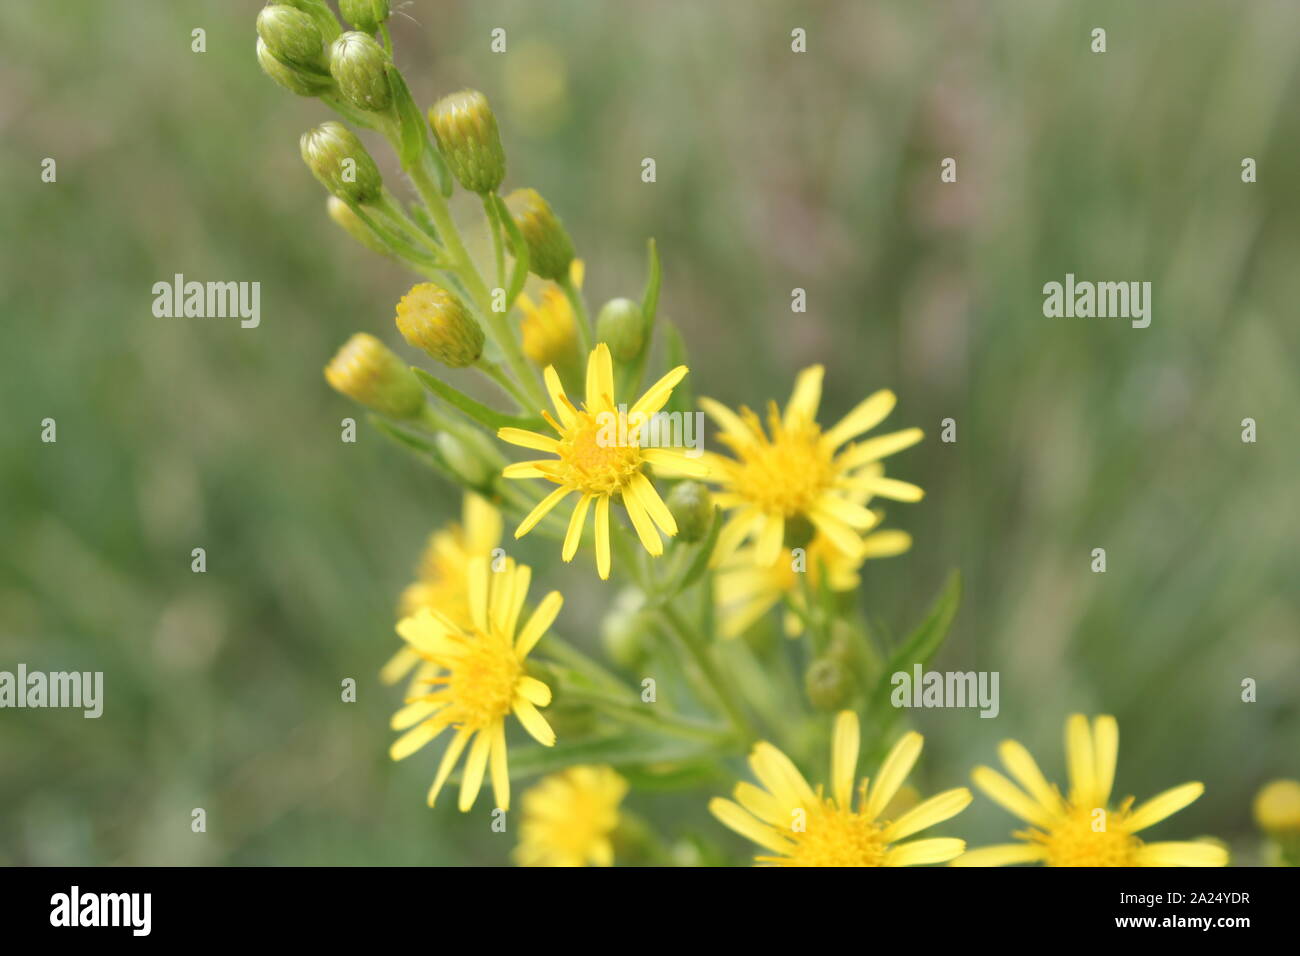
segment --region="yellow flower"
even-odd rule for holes
[[[1253,806],[1255,820],[1261,829],[1270,834],[1277,836],[1295,835],[1300,834],[1300,781],[1280,779],[1270,783],[1260,790],[1255,799]]]
[[[540,302],[536,304],[524,293],[519,296],[518,303],[523,313],[521,328],[523,351],[528,358],[539,366],[555,365],[562,370],[578,361],[576,321],[570,301],[561,289],[553,284],[548,284],[541,294]],[[583,261],[575,258],[570,267],[570,274],[576,288],[580,288],[584,277]]]
[[[545,410],[541,412],[559,438],[511,427],[499,429],[497,436],[508,443],[557,455],[556,459],[525,461],[506,466],[503,473],[506,478],[543,478],[558,485],[516,528],[516,539],[526,534],[562,500],[574,492],[581,494],[569,521],[562,552],[563,561],[570,561],[576,553],[590,508],[595,503],[595,544],[598,573],[605,580],[610,572],[609,510],[612,497],[619,496],[646,552],[656,557],[663,553],[662,533],[672,536],[678,531],[671,513],[642,469],[647,464],[678,474],[700,476],[706,473],[705,466],[676,449],[640,446],[641,428],[664,406],[688,369],[679,365],[648,389],[630,409],[618,406],[614,400],[613,365],[608,346],[601,342],[590,354],[587,368],[585,401],[581,409],[569,401],[553,365],[543,372],[558,420]]]
[[[850,441],[883,421],[897,403],[894,394],[886,389],[872,394],[825,433],[815,420],[822,392],[823,367],[813,366],[800,373],[783,416],[774,401],[769,407],[767,432],[756,413],[743,407],[738,415],[712,399],[700,399],[701,406],[722,428],[719,438],[736,454],[733,458],[708,453],[703,457],[720,489],[715,499],[718,506],[734,512],[721,531],[714,556],[715,567],[729,557],[751,535],[756,543],[755,559],[762,565],[773,565],[782,551],[787,521],[798,518],[808,521],[845,555],[856,556],[864,549],[860,533],[874,525],[875,518],[858,498],[876,495],[901,501],[916,502],[925,494],[918,486],[884,477],[883,471],[867,467],[920,441],[923,435],[918,427],[883,435],[858,443]]]
[[[828,587],[837,593],[855,590],[860,583],[859,570],[865,559],[889,557],[903,553],[911,547],[911,537],[905,531],[885,530],[865,535],[860,553],[850,556],[835,548],[824,534],[817,534],[804,550],[801,569],[796,570],[794,558],[764,565],[756,561],[755,548],[751,546],[739,549],[719,571],[717,578],[717,596],[722,637],[732,638],[744,632],[784,598],[794,607],[784,615],[784,632],[793,639],[803,633],[803,623],[797,611],[807,611],[801,584],[805,576],[808,584],[815,587],[824,574]]]
[[[1016,741],[1006,740],[999,747],[1000,760],[1020,786],[988,767],[977,767],[971,775],[975,784],[1000,806],[1032,825],[1030,829],[1013,834],[1023,842],[974,849],[952,863],[958,866],[992,866],[1032,862],[1053,866],[1129,867],[1226,866],[1227,852],[1223,847],[1201,842],[1167,842],[1145,843],[1135,835],[1189,805],[1203,793],[1203,783],[1186,783],[1163,792],[1134,808],[1131,795],[1113,809],[1110,805],[1118,748],[1118,726],[1113,716],[1096,716],[1091,728],[1083,714],[1074,714],[1066,721],[1066,750],[1070,781],[1069,797],[1064,799],[1055,785],[1049,785],[1026,748]]]
[[[962,854],[964,841],[952,838],[931,838],[899,843],[906,838],[959,814],[972,800],[967,787],[951,789],[918,804],[895,819],[881,818],[899,792],[922,750],[923,738],[915,732],[906,734],[888,753],[870,790],[866,778],[859,785],[857,810],[853,810],[853,787],[859,751],[859,723],[855,712],[842,711],[835,722],[831,759],[831,797],[825,797],[820,786],[815,793],[788,757],[768,742],[757,743],[748,761],[762,788],[746,782],[739,783],[734,792],[736,802],[714,797],[708,808],[726,826],[772,852],[774,856],[757,856],[756,862],[786,866],[903,866],[942,863]]]
[[[391,719],[393,730],[409,730],[389,748],[392,760],[404,759],[451,727],[457,730],[445,752],[427,799],[431,807],[466,746],[470,746],[459,794],[459,809],[467,812],[475,800],[489,764],[495,803],[501,810],[510,807],[504,718],[513,712],[525,729],[544,746],[554,745],[556,735],[536,707],[549,705],[552,693],[547,685],[525,673],[525,658],[556,618],[564,599],[557,591],[547,594],[521,629],[518,624],[530,584],[531,569],[507,559],[503,570],[490,573],[487,558],[475,557],[469,562],[467,586],[471,623],[465,628],[427,607],[398,623],[398,632],[422,658],[444,673],[427,681],[436,689],[410,699]]]
[[[548,776],[525,793],[519,845],[515,852],[516,861],[522,866],[610,866],[613,862],[613,848],[610,837],[619,824],[619,806],[628,790],[628,783],[609,766],[575,766]]]
[[[400,618],[410,617],[423,608],[433,609],[461,628],[468,628],[472,623],[467,596],[467,566],[472,557],[489,555],[499,544],[502,532],[501,513],[481,496],[468,492],[464,497],[462,522],[434,532],[429,538],[417,572],[417,580],[407,587],[400,598]],[[437,669],[427,661],[423,662],[413,648],[404,645],[384,666],[380,674],[383,683],[392,685],[414,670],[416,682],[435,676]]]

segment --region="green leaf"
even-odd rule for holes
[[[649,341],[655,318],[659,297],[662,278],[662,271],[655,240],[652,238],[648,240],[648,279],[641,303],[643,316],[646,327],[646,340]]]
[[[399,126],[399,157],[403,169],[411,170],[420,160],[425,144],[424,119],[410,92],[400,71],[391,62],[386,69],[393,97],[394,108]]]
[[[687,351],[684,339],[674,323],[666,322],[665,328],[667,364],[670,369],[687,363]],[[686,376],[674,389],[667,405],[667,411],[688,414],[694,409],[694,396],[690,376]]]
[[[926,666],[947,637],[960,603],[963,580],[959,571],[955,570],[950,574],[938,596],[923,621],[893,653],[881,674],[871,700],[871,711],[883,726],[892,723],[897,711],[889,703],[892,675],[900,671],[910,672],[914,664]]]
[[[466,395],[447,383],[443,382],[421,368],[413,367],[413,371],[419,380],[428,390],[472,419],[495,433],[500,428],[511,427],[535,430],[544,427],[544,421],[536,417],[524,417],[512,416],[501,413]]]

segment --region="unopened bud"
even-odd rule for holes
[[[339,34],[341,29],[337,20],[330,8],[323,0],[270,0],[267,6],[287,6],[302,12],[311,17],[319,30],[324,44],[330,44]]]
[[[356,31],[342,33],[332,44],[330,52],[329,69],[344,99],[358,109],[370,112],[381,112],[388,109],[392,102],[392,94],[387,71],[392,61],[383,47],[369,34]]]
[[[823,657],[815,660],[810,664],[805,674],[805,689],[809,700],[815,708],[824,711],[832,711],[840,709],[848,699],[850,691],[850,679],[847,670],[840,662],[828,657]]]
[[[597,340],[607,343],[614,359],[629,363],[639,355],[644,344],[644,322],[640,306],[632,300],[625,298],[615,298],[606,303],[599,312],[596,325]]]
[[[372,251],[388,256],[393,254],[367,224],[361,220],[349,205],[335,196],[330,196],[327,200],[327,210],[332,220],[348,233],[352,238]]]
[[[380,414],[397,419],[409,419],[419,414],[425,403],[423,390],[410,368],[378,339],[366,333],[359,333],[352,336],[325,368],[325,378],[334,389]]]
[[[483,94],[475,90],[465,90],[440,98],[428,112],[428,119],[442,153],[458,182],[467,190],[480,194],[494,193],[503,181],[505,173],[505,158],[495,116]]]
[[[528,248],[530,271],[542,278],[559,282],[567,276],[574,254],[572,242],[567,232],[544,198],[535,189],[519,189],[510,194],[505,201]]]
[[[283,87],[298,95],[311,97],[318,96],[333,89],[333,83],[330,77],[318,72],[295,68],[277,59],[270,51],[260,36],[257,42],[257,58],[262,69],[270,78]]]
[[[390,8],[388,0],[340,0],[339,4],[341,15],[357,30],[372,35],[378,30],[380,25],[388,20],[390,15]]]
[[[396,308],[396,322],[401,333],[410,344],[423,350],[433,358],[451,367],[464,367],[474,364],[482,354],[484,343],[484,334],[478,323],[455,295],[432,283],[423,283],[415,286],[400,300]]]
[[[629,669],[639,666],[644,660],[647,650],[647,624],[641,613],[645,603],[644,594],[637,588],[627,588],[617,594],[601,624],[600,631],[602,642],[611,660],[619,667]]]
[[[316,20],[309,14],[284,4],[277,4],[264,7],[257,17],[256,26],[258,35],[271,55],[288,66],[320,72],[324,70],[323,36]]]
[[[816,535],[816,528],[808,518],[802,514],[797,514],[786,518],[784,529],[784,548],[789,549],[800,548],[807,549]]]
[[[488,484],[494,475],[495,469],[463,442],[448,432],[440,432],[436,435],[435,443],[449,469],[470,488],[481,488]]]
[[[300,145],[302,157],[316,178],[333,195],[347,202],[365,205],[376,201],[382,196],[382,178],[376,165],[359,138],[340,123],[329,121],[301,136]]]
[[[708,532],[713,519],[714,508],[711,495],[707,487],[699,482],[687,480],[678,483],[668,495],[667,505],[678,527],[678,539],[687,543],[693,543],[702,540]]]

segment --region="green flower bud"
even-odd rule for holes
[[[484,334],[479,324],[456,296],[432,283],[423,283],[415,286],[400,300],[396,308],[396,322],[401,333],[410,344],[423,350],[433,358],[451,367],[457,368],[472,365],[481,357],[484,345]]]
[[[703,483],[688,480],[680,482],[673,488],[668,497],[667,505],[678,527],[678,539],[687,543],[693,543],[702,540],[708,532],[713,519],[714,508],[710,492]]]
[[[386,51],[369,34],[353,31],[340,34],[331,47],[329,69],[344,99],[358,109],[371,112],[381,112],[388,109],[392,102],[392,94],[387,71],[391,61]]]
[[[510,194],[505,201],[526,243],[530,259],[530,271],[544,279],[559,282],[567,277],[574,254],[572,242],[567,232],[544,198],[535,189],[519,189]]]
[[[505,158],[495,116],[483,94],[474,90],[465,90],[440,98],[428,112],[428,119],[441,151],[457,180],[465,189],[480,194],[494,193],[503,181],[505,173]]]
[[[287,66],[318,71],[324,71],[323,42],[322,33],[316,21],[312,16],[293,7],[281,4],[265,6],[256,19],[257,32],[270,54]]]
[[[364,205],[377,201],[382,194],[382,178],[374,161],[358,137],[340,123],[329,121],[301,136],[300,148],[303,159],[319,182],[333,195],[347,202]]]
[[[805,673],[805,689],[809,700],[816,709],[823,711],[834,711],[843,707],[849,696],[851,688],[850,676],[846,668],[837,660],[827,657],[822,657],[813,661]]]
[[[637,588],[625,588],[617,594],[601,624],[600,630],[601,640],[610,658],[618,667],[629,670],[636,668],[641,664],[647,653],[647,625],[641,613],[645,603],[644,594]]]
[[[267,6],[285,6],[290,7],[308,15],[312,18],[321,34],[323,44],[331,43],[340,34],[341,29],[337,20],[327,4],[322,0],[270,0]]]
[[[784,534],[784,548],[789,549],[800,548],[807,549],[816,535],[816,528],[807,517],[802,514],[797,514],[786,518]]]
[[[397,419],[415,418],[425,406],[424,391],[410,368],[378,339],[369,334],[359,333],[350,338],[325,368],[325,378],[335,390],[379,413]]]
[[[260,36],[257,42],[257,56],[260,66],[267,75],[280,85],[298,95],[313,97],[329,91],[333,88],[333,82],[328,76],[311,71],[297,69],[277,59],[270,51]]]
[[[387,256],[392,256],[391,250],[382,242],[365,222],[361,220],[349,205],[335,196],[330,196],[327,201],[327,210],[332,220],[358,242],[374,252]]]
[[[378,30],[380,25],[388,20],[390,16],[389,0],[340,0],[339,4],[341,15],[357,30],[372,35]]]
[[[482,488],[489,484],[496,470],[464,443],[449,433],[439,432],[435,438],[435,443],[449,469],[463,482],[471,488]]]
[[[617,360],[624,362],[633,361],[640,353],[644,343],[644,323],[640,307],[636,302],[626,298],[617,298],[609,301],[601,309],[598,315],[596,329],[597,341],[603,341],[609,346],[612,356]]]

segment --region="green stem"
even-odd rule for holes
[[[585,359],[592,349],[592,332],[590,320],[581,292],[577,288],[570,275],[566,274],[559,284],[566,296],[575,314],[582,357]]]
[[[511,396],[521,411],[528,411],[530,403],[528,397],[518,385],[504,373],[498,364],[489,361],[481,357],[476,367]]]
[[[498,287],[505,289],[505,270],[504,247],[501,232],[501,225],[497,212],[495,197],[489,194],[484,194],[482,199],[492,241],[495,261]],[[508,308],[512,303],[507,303]]]
[[[658,611],[673,633],[687,651],[711,688],[736,731],[746,744],[757,739],[758,735],[730,685],[723,677],[711,655],[709,647],[682,617],[679,611],[670,602],[659,606]]]
[[[515,376],[534,400],[537,409],[545,407],[546,400],[539,381],[526,361],[521,348],[508,326],[505,313],[494,311],[491,306],[490,294],[464,246],[444,198],[422,165],[416,165],[409,173],[446,248],[456,272],[488,325],[493,338]]]
[[[628,723],[637,724],[656,731],[692,740],[721,744],[725,742],[729,735],[719,728],[670,713],[660,713],[649,710],[653,706],[640,702],[639,696],[630,701],[599,691],[584,688],[564,687],[562,691],[565,700],[588,704],[610,716]]]

